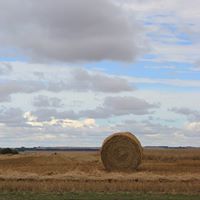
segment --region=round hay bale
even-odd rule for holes
[[[106,138],[103,143],[101,150],[101,157],[103,164],[108,171],[130,171],[134,170],[138,167],[141,162],[142,158],[142,154],[143,150],[141,145],[139,141],[134,135],[129,132],[120,132],[112,135]]]

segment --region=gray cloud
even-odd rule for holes
[[[76,112],[73,110],[68,110],[60,111],[59,109],[53,108],[47,108],[37,109],[31,112],[32,114],[38,118],[38,121],[44,121],[49,120],[53,117],[57,118],[58,119],[70,119],[91,118],[95,118],[93,119],[102,118],[108,118],[114,116],[119,116],[132,114],[137,115],[142,115],[149,114],[153,112],[152,109],[158,108],[160,106],[156,104],[151,104],[145,101],[146,100],[139,99],[135,97],[129,96],[131,97],[106,97],[104,101],[102,106],[97,107],[96,109],[86,110],[81,110]],[[47,105],[50,102],[46,102]]]
[[[0,75],[9,74],[12,70],[12,65],[10,63],[4,62],[0,62]]]
[[[22,126],[22,128],[25,124],[25,122],[23,116],[23,111],[19,108],[12,108],[0,107],[0,123],[6,124],[6,125],[11,127],[11,126],[15,127],[15,126],[19,127]]]
[[[45,85],[43,83],[35,81],[28,81],[12,80],[8,80],[10,81],[5,81],[0,84],[0,102],[6,101],[10,101],[11,97],[10,96],[11,94],[20,93],[31,93],[45,89]]]
[[[2,80],[0,86],[0,102],[9,101],[11,100],[11,95],[18,93],[31,93],[38,92],[44,90],[53,92],[57,93],[57,92],[73,90],[78,92],[89,91],[97,92],[116,93],[127,91],[131,91],[134,90],[134,86],[131,86],[129,82],[125,79],[115,76],[110,76],[97,72],[93,73],[83,69],[79,68],[80,69],[75,69],[70,72],[72,73],[67,72],[66,75],[67,77],[69,74],[69,78],[65,80],[49,80],[40,78],[36,80]],[[55,103],[56,99],[52,100]]]
[[[145,101],[146,100],[139,99],[135,97],[130,96],[126,96],[124,97],[109,97],[105,98],[103,105],[98,107],[94,110],[89,110],[81,111],[79,114],[82,116],[96,118],[107,118],[113,116],[118,116],[131,114],[138,115],[143,115],[151,113],[151,109],[160,107],[156,104],[151,104]]]
[[[123,122],[116,125],[117,128],[123,130],[128,130],[134,133],[138,133],[140,135],[149,135],[153,137],[153,135],[163,135],[167,136],[171,135],[175,132],[180,130],[180,129],[166,125],[163,125],[159,123],[153,123],[147,120],[141,121],[142,122],[137,121],[130,119],[132,120],[126,120]]]
[[[44,0],[40,1],[30,0],[8,0],[6,1],[0,1],[0,24],[1,28],[0,39],[0,46],[19,49],[23,56],[24,54],[30,56],[33,60],[40,61],[54,60],[59,61],[65,61],[69,62],[80,61],[116,60],[125,61],[131,61],[137,57],[141,52],[140,45],[138,44],[140,39],[140,29],[133,19],[130,21],[125,12],[120,6],[113,4],[111,0],[73,0],[75,1],[68,0]]]
[[[116,93],[124,91],[131,91],[135,88],[132,86],[130,86],[129,82],[125,79],[115,76],[108,76],[104,74],[98,72],[94,73],[89,73],[88,71],[81,68],[77,69],[72,70],[72,76],[73,78],[71,83],[70,83],[72,88],[75,88],[79,90],[89,90],[96,91],[107,92]]]
[[[121,123],[116,124],[115,128],[119,130],[124,130],[129,131],[137,135],[137,136],[140,140],[142,143],[142,145],[147,145],[149,146],[153,145],[160,146],[164,145],[165,146],[171,146],[184,145],[182,146],[197,145],[198,147],[198,139],[195,143],[187,137],[188,131],[175,127],[158,123],[153,123],[147,120],[142,121],[138,121],[130,119],[131,120],[126,120],[121,122]]]
[[[32,73],[39,79],[44,79],[44,77],[45,77],[43,72],[35,71],[37,72]]]
[[[39,107],[62,107],[63,105],[61,101],[61,99],[54,97],[50,97],[42,95],[38,95],[40,96],[35,97],[33,103],[34,106]]]
[[[45,121],[49,120],[53,117],[59,119],[77,119],[78,117],[78,116],[73,110],[63,111],[58,111],[57,109],[43,108],[41,109],[39,109],[32,112],[32,114],[38,118],[38,121]]]
[[[195,62],[194,65],[193,70],[200,71],[200,60],[199,60]]]
[[[0,92],[0,102],[10,102],[11,100],[10,94],[4,94],[6,93],[2,94]],[[1,92],[1,88],[0,86],[0,90]]]
[[[178,114],[185,115],[188,119],[193,121],[194,120],[200,120],[200,111],[194,110],[189,108],[183,107],[179,108],[175,107],[170,109],[169,110]]]

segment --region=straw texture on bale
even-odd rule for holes
[[[101,157],[103,164],[108,171],[131,171],[137,169],[137,168],[141,162],[142,158],[142,151],[143,153],[142,147],[139,141],[134,135],[129,132],[119,132],[107,137],[103,143],[101,150]]]

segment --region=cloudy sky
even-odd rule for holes
[[[132,131],[141,141],[142,145],[196,146],[200,146],[200,23],[200,8],[199,0],[189,1],[185,0],[76,0],[0,0],[0,143],[0,147],[39,146],[100,146],[106,136],[114,132],[123,131]]]

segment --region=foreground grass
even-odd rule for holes
[[[155,194],[135,193],[41,193],[21,192],[1,192],[0,195],[0,200],[19,200],[23,199],[30,200],[141,200],[139,199],[148,200],[198,200],[200,199],[200,195],[181,195],[175,194],[177,195],[167,194]]]
[[[150,192],[155,193],[188,194],[200,194],[200,148],[190,148],[188,149],[144,149],[144,153],[143,160],[137,171],[125,173],[117,172],[107,172],[104,168],[102,164],[99,152],[26,152],[15,155],[0,155],[0,191],[7,191],[14,192],[25,191],[43,193],[48,192],[60,192],[60,193],[77,191],[82,192],[105,192],[109,193],[120,192],[135,192],[146,193]]]

